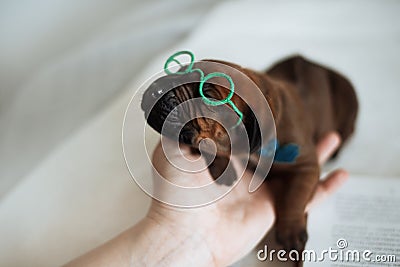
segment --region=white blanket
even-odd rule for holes
[[[60,264],[103,242],[134,223],[144,214],[150,199],[137,187],[129,176],[123,160],[121,145],[121,127],[123,114],[130,97],[140,83],[156,71],[160,71],[166,58],[175,50],[190,49],[195,53],[197,58],[216,58],[234,62],[255,69],[264,69],[278,59],[291,54],[300,53],[313,60],[331,67],[345,74],[355,85],[360,103],[360,111],[355,135],[335,164],[346,168],[352,173],[382,176],[400,176],[400,167],[397,161],[400,155],[399,92],[400,55],[398,49],[400,42],[400,3],[396,1],[334,1],[324,2],[315,0],[303,2],[251,1],[222,3],[211,12],[207,16],[184,41],[153,59],[151,63],[132,83],[129,88],[76,133],[66,139],[39,165],[32,171],[11,191],[0,201],[0,266],[51,266]],[[150,170],[146,156],[138,156],[144,168],[140,172],[150,177]],[[137,113],[137,119],[143,121],[143,114]],[[246,266],[243,261],[239,266]]]

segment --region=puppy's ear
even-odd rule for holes
[[[211,161],[211,164],[209,164],[208,169],[210,173],[214,180],[219,184],[229,185],[228,186],[232,185],[237,178],[237,174],[232,165],[229,165],[230,158],[228,157],[220,156],[216,156],[213,161],[212,160],[212,156],[208,154],[204,153],[203,156],[205,157],[207,164]]]
[[[245,126],[248,136],[249,139],[250,153],[254,153],[255,152],[261,148],[261,132],[260,127],[255,115],[254,114],[250,108],[249,108],[244,121]]]

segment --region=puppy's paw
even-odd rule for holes
[[[211,163],[208,167],[210,174],[216,182],[218,184],[230,186],[237,180],[237,175],[235,170],[231,164],[229,164],[229,159],[230,158],[217,156]]]
[[[286,251],[295,250],[301,253],[304,249],[308,238],[306,227],[301,221],[293,221],[289,223],[287,222],[278,224],[276,230],[276,239],[279,244],[281,244]]]
[[[215,165],[211,165],[210,167],[209,165],[209,171],[212,177],[213,177],[217,184],[230,186],[235,182],[237,178],[236,175],[236,171],[231,167],[227,166],[226,169],[221,170],[220,167],[216,167]]]
[[[235,172],[228,169],[227,168],[227,172],[226,172],[217,179],[216,178],[215,182],[220,185],[225,185],[229,186],[233,185],[236,180],[236,174]]]

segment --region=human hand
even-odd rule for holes
[[[199,260],[204,260],[204,266],[225,266],[235,262],[251,251],[272,227],[275,219],[272,197],[268,189],[268,182],[264,183],[258,190],[252,193],[248,192],[249,184],[253,175],[250,171],[245,171],[243,177],[233,189],[223,198],[206,206],[190,209],[173,207],[167,204],[154,200],[146,218],[153,224],[166,228],[176,240],[185,240],[184,250],[185,256],[206,255]],[[161,176],[172,182],[185,181],[186,185],[194,186],[213,180],[206,169],[202,172],[189,174],[174,167],[166,157],[160,144],[156,148],[153,155],[153,166]],[[348,175],[344,170],[336,170],[328,175],[324,180],[320,181],[314,196],[307,207],[307,210],[331,194],[347,179]],[[316,147],[320,165],[324,164],[340,143],[339,135],[332,133],[324,138]],[[181,159],[193,157],[189,147],[183,145],[180,150],[169,152],[169,156],[173,156],[175,161]],[[175,240],[167,240],[163,245],[168,246]],[[238,166],[239,160],[233,157],[234,166]]]

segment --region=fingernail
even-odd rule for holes
[[[330,139],[329,143],[329,147],[331,148],[335,148],[339,145],[340,141],[340,137],[336,134],[333,134]]]

